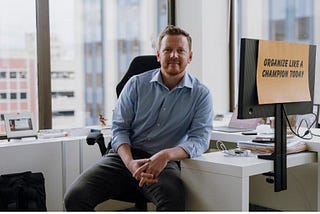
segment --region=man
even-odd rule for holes
[[[129,189],[137,189],[147,198],[154,203],[159,211],[183,211],[185,207],[184,187],[180,175],[180,167],[178,161],[186,158],[199,156],[208,149],[212,125],[212,99],[209,90],[196,79],[186,72],[186,68],[192,59],[192,40],[189,34],[180,28],[173,26],[167,26],[159,37],[157,52],[157,58],[161,65],[161,69],[155,69],[133,77],[128,81],[121,94],[114,110],[112,126],[112,149],[102,160],[82,174],[71,186],[65,198],[65,205],[67,210],[93,210],[96,205],[110,198],[124,194]]]

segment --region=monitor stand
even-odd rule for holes
[[[287,188],[287,157],[286,150],[287,152],[287,147],[286,143],[287,143],[286,135],[287,131],[286,122],[286,117],[284,112],[284,108],[283,104],[275,104],[275,135],[274,152],[270,155],[258,155],[258,158],[269,160],[273,160],[274,162],[274,191],[277,192],[288,189]]]

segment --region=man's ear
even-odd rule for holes
[[[156,53],[157,57],[157,61],[160,62],[160,52],[158,50]]]
[[[192,60],[193,56],[193,52],[191,51],[190,50],[188,62],[189,64]]]

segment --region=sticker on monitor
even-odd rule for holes
[[[4,114],[4,118],[7,136],[8,139],[17,138],[32,137],[36,137],[37,135],[37,130],[34,123],[32,114],[29,112],[24,112],[20,113],[12,113]]]

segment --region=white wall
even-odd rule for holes
[[[268,17],[269,12],[268,1],[255,1],[249,0],[251,1],[242,1],[241,4],[242,6],[241,11],[242,18],[243,20],[241,24],[241,29],[242,27],[241,33],[242,33],[241,37],[247,38],[258,39],[269,39],[269,15]],[[259,14],[261,15],[256,15]]]
[[[193,39],[193,47],[194,57],[192,62],[188,68],[191,74],[195,76],[203,82],[210,90],[212,94],[215,114],[218,113],[226,113],[229,109],[229,55],[228,26],[228,1],[196,0],[176,0],[176,25],[184,29],[190,33]]]

